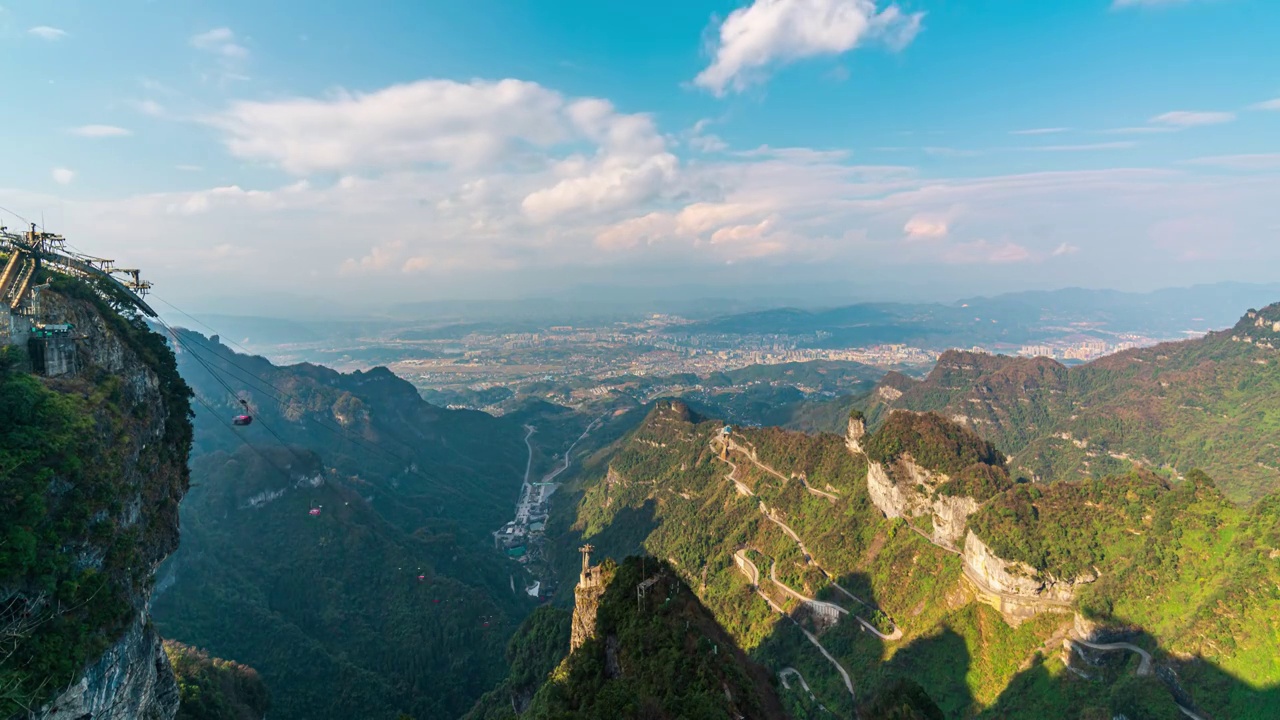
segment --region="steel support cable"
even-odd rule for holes
[[[222,355],[212,346],[188,336],[182,344],[190,352],[200,360],[188,343],[198,345],[216,355],[218,359],[235,368],[265,386],[271,388],[280,394],[270,398],[278,402],[289,400],[303,402],[301,398],[277,386],[231,359]],[[318,418],[311,418],[312,422],[331,432],[340,438],[366,451],[380,455],[383,459],[396,464],[404,463],[404,459],[396,456],[383,448],[368,444],[350,436],[344,431]],[[251,389],[272,396],[271,392],[260,387],[252,387],[249,380],[234,375],[230,370],[222,369],[228,376],[245,383]],[[157,298],[199,323],[214,333],[219,333],[216,329],[212,328],[161,298]]]
[[[192,320],[211,332],[216,334],[221,337],[225,337],[222,333],[168,301],[154,294],[151,295],[184,316]],[[254,353],[236,341],[228,339],[229,343],[237,347],[249,355],[254,355]]]
[[[161,320],[161,325],[165,327],[176,342],[195,358],[208,373],[234,397],[239,399],[237,392],[226,383],[208,363],[183,342],[176,331]],[[294,455],[304,466],[307,460],[294,450],[273,430],[267,425],[259,420],[259,424],[276,439],[284,449]]]
[[[233,427],[226,422],[206,401],[193,391],[193,396],[197,401],[201,405],[212,415],[217,419],[219,423],[229,431],[247,447],[261,458],[274,469],[281,473],[286,479],[291,480],[292,476],[288,471],[280,467],[257,447],[250,443],[242,434],[235,431]]]
[[[223,362],[234,367],[263,384],[274,389],[286,398],[301,403],[303,399],[282,389],[231,359],[218,353],[217,348],[189,337],[184,341],[179,338],[178,342],[212,375],[235,396],[235,391],[218,377],[203,359],[187,343],[198,345],[216,356]],[[347,434],[344,430],[337,428],[318,418],[311,418],[314,423],[355,446],[379,457],[395,466],[403,466],[406,460],[379,446],[368,444]],[[211,332],[221,335],[217,329],[211,327],[164,299],[156,298],[203,326]],[[433,479],[417,471],[405,468],[405,472],[428,481]],[[160,323],[176,338],[177,332],[167,324],[157,318]],[[268,395],[272,394],[262,389],[249,387]],[[224,369],[226,375],[234,377],[231,372]],[[243,378],[235,377],[234,379],[247,383]],[[278,396],[273,398],[277,403],[282,399]],[[197,337],[202,337],[197,333],[193,333]]]
[[[351,436],[319,419],[313,418],[313,422],[336,436],[369,453],[380,457],[385,461],[397,467],[403,466],[407,461],[378,446],[368,444]],[[217,373],[190,345],[198,345],[216,354],[216,350],[189,337],[185,340],[178,338],[179,344],[199,362],[225,388],[233,395],[237,394]],[[219,359],[266,384],[273,387],[269,382],[224,356],[218,355]],[[227,376],[248,384],[243,378],[234,376],[228,369],[220,368]],[[425,480],[432,480],[425,475],[406,468],[405,471]],[[280,441],[282,445],[288,445],[269,427],[263,422],[264,427]],[[298,397],[281,390],[286,398],[301,401]],[[268,391],[251,387],[249,389],[257,390],[271,396]],[[177,331],[166,326],[176,337]],[[277,402],[281,402],[281,397],[272,397]]]

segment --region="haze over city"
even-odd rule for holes
[[[580,285],[586,297],[607,297],[611,285],[659,298],[674,285],[732,297],[760,293],[815,303],[869,298],[942,299],[1023,289],[1081,286],[1145,290],[1219,280],[1270,281],[1280,263],[1280,63],[1260,27],[1280,27],[1280,6],[1260,0],[1126,0],[1061,3],[909,2],[885,5],[863,0],[708,2],[377,3],[276,3],[32,2],[8,2],[0,12],[0,79],[13,102],[1,146],[0,206],[109,258],[141,258],[157,289],[180,304],[266,314],[292,296],[363,309],[416,300],[552,295]]]

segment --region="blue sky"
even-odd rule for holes
[[[1070,2],[805,0],[605,2],[262,2],[0,0],[0,85],[9,99],[0,137],[0,205],[65,233],[75,246],[139,265],[175,300],[212,303],[221,295],[272,291],[364,302],[542,293],[577,282],[661,286],[703,281],[709,287],[835,287],[849,297],[941,296],[1072,285],[1144,288],[1216,280],[1280,280],[1280,53],[1280,3],[1261,0],[1076,0]]]

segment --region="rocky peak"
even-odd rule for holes
[[[846,438],[846,444],[852,452],[860,454],[864,452],[862,445],[862,441],[867,433],[867,427],[865,418],[861,412],[855,410],[850,415],[848,423]]]
[[[610,573],[604,565],[590,566],[590,554],[595,548],[588,544],[580,548],[583,564],[579,582],[575,589],[575,605],[572,617],[570,645],[570,651],[575,650],[588,640],[595,636],[596,621],[600,601],[607,587]]]
[[[1258,310],[1249,310],[1231,332],[1231,340],[1238,342],[1243,342],[1270,349],[1280,349],[1280,303],[1276,303]]]

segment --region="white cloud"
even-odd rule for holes
[[[220,27],[190,37],[189,42],[192,47],[218,55],[229,60],[241,60],[247,58],[249,54],[248,49],[239,43],[233,31],[225,27]]]
[[[722,152],[728,149],[728,144],[715,134],[706,132],[707,127],[712,124],[712,120],[704,118],[700,120],[691,128],[683,134],[689,146],[702,153],[715,153]]]
[[[1009,131],[1013,135],[1041,135],[1062,133],[1069,131],[1069,128],[1061,127],[1047,127],[1045,128],[1037,128]]]
[[[60,185],[69,185],[74,180],[76,173],[72,170],[61,167],[56,167],[51,170],[51,176],[54,181]]]
[[[578,134],[599,145],[595,154],[591,159],[576,154],[560,162],[553,171],[561,179],[553,185],[530,193],[521,203],[525,213],[535,221],[546,222],[575,211],[595,212],[628,208],[658,196],[677,177],[678,159],[666,149],[666,144],[649,117],[641,115],[620,115],[608,101],[590,99],[575,102],[565,107],[565,112]]]
[[[58,28],[47,26],[37,26],[29,29],[27,33],[31,35],[47,41],[54,41],[59,40],[67,36],[66,31]]]
[[[136,103],[137,110],[142,114],[154,117],[162,117],[165,113],[164,107],[158,102],[151,100],[143,100]]]
[[[750,6],[734,10],[720,26],[713,50],[713,62],[694,79],[695,84],[721,97],[729,90],[740,91],[767,75],[772,67],[810,57],[844,54],[866,40],[879,40],[896,50],[907,46],[920,31],[923,13],[905,13],[894,4],[879,12],[873,0],[755,0]]]
[[[227,148],[238,158],[270,162],[299,177],[321,172],[396,171],[431,168],[459,174],[504,173],[513,179],[508,186],[539,176],[543,185],[526,188],[520,204],[527,218],[546,223],[571,212],[601,212],[630,207],[659,195],[678,176],[679,162],[647,115],[620,113],[605,99],[569,99],[536,83],[509,79],[460,83],[448,80],[426,80],[369,93],[333,92],[325,99],[297,98],[275,101],[239,102],[207,121],[225,132]]]
[[[1235,113],[1221,112],[1171,111],[1151,118],[1149,122],[1156,125],[1163,125],[1180,128],[1185,128],[1227,123],[1236,119]]]
[[[945,218],[926,215],[917,215],[910,218],[902,228],[908,240],[933,240],[946,238],[949,232],[949,221]]]
[[[404,249],[404,241],[397,240],[372,247],[368,254],[358,259],[349,258],[343,262],[340,272],[344,274],[366,271],[383,271],[398,263]]]
[[[1251,109],[1262,110],[1280,111],[1280,98],[1276,98],[1271,100],[1266,101],[1253,105]]]
[[[1270,247],[1280,175],[1260,159],[1212,159],[1177,170],[1123,169],[951,178],[900,166],[853,165],[845,150],[765,147],[677,163],[667,137],[649,116],[623,113],[605,100],[566,97],[539,85],[514,81],[464,83],[425,81],[375,92],[233,104],[207,121],[222,132],[228,148],[242,160],[275,164],[295,174],[297,181],[277,189],[239,185],[95,201],[64,199],[67,235],[92,237],[92,252],[109,257],[140,258],[153,280],[177,294],[206,286],[230,294],[270,285],[295,292],[329,286],[337,300],[400,299],[431,294],[504,292],[517,287],[544,291],[587,276],[605,282],[640,282],[645,273],[664,282],[702,282],[733,262],[736,281],[780,282],[782,277],[831,279],[855,266],[868,278],[909,276],[922,283],[971,282],[992,290],[1019,283],[1123,283],[1136,266],[1164,285],[1185,282],[1147,230],[1160,222],[1185,216],[1233,218],[1223,235],[1222,257],[1248,258],[1247,272],[1280,266],[1280,247]],[[12,207],[54,207],[54,196],[19,196],[0,188],[0,204]],[[253,262],[236,261],[238,250],[216,248],[244,237],[247,229],[271,243],[253,243]],[[1090,260],[1087,277],[1075,262],[1050,262],[1075,248]],[[1161,242],[1190,242],[1191,230],[1157,233]],[[1236,166],[1256,166],[1260,173],[1218,172]],[[969,264],[964,274],[947,266]],[[710,123],[694,126],[704,137]]]
[[[352,93],[339,89],[323,99],[297,98],[269,101],[240,101],[208,121],[226,133],[226,145],[233,155],[243,159],[273,162],[294,175],[375,168],[402,168],[425,164],[470,168],[492,165],[526,147],[546,147],[571,140],[572,134],[564,97],[533,82],[509,80],[460,83],[449,80],[428,80],[393,86],[371,93]]]
[[[1135,127],[1127,127],[1115,128],[1099,131],[1105,134],[1150,134],[1174,132],[1181,128],[1165,126],[1137,126]]]
[[[927,146],[920,149],[925,153],[932,156],[949,157],[975,157],[981,155],[981,151],[966,149],[960,149],[948,147],[931,146]]]
[[[131,131],[127,129],[115,126],[94,124],[77,127],[70,130],[72,134],[83,137],[94,138],[119,137],[132,135]]]
[[[1051,255],[1054,257],[1060,257],[1070,255],[1077,253],[1081,249],[1077,246],[1066,242],[1064,242],[1052,251]]]
[[[787,160],[800,163],[823,162],[835,162],[842,161],[848,158],[850,154],[848,150],[819,150],[801,147],[790,147],[774,148],[767,145],[762,145],[754,149],[735,153],[738,157],[753,158],[771,158]]]

